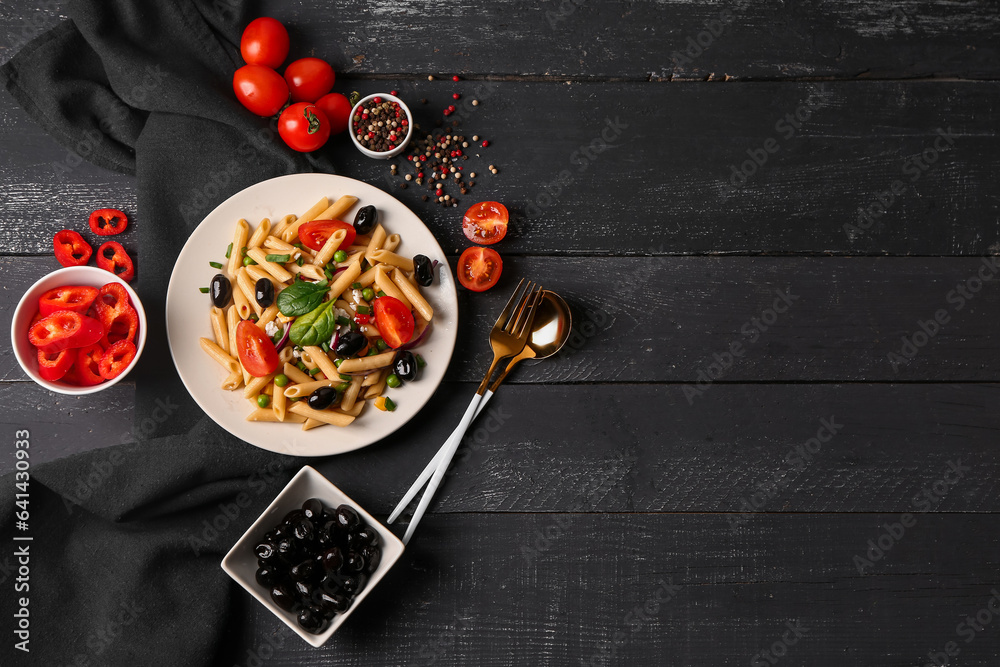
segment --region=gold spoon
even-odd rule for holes
[[[505,369],[490,387],[489,394],[494,393],[512,369],[521,361],[529,359],[541,360],[553,356],[566,344],[572,329],[572,313],[564,299],[552,291],[544,290],[542,303],[540,303],[533,322],[531,335],[523,350],[510,361]],[[485,395],[479,408],[480,412],[489,397]]]

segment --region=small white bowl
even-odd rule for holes
[[[412,114],[407,106],[399,97],[386,93],[374,93],[363,98],[352,108],[348,121],[348,131],[355,146],[362,154],[375,159],[389,159],[403,153],[412,138],[414,122]],[[353,119],[360,106],[376,97],[398,103],[405,112],[408,123],[408,131],[402,142],[394,150],[383,152],[375,152],[364,147],[358,140],[353,129]]]
[[[311,466],[304,466],[225,556],[222,562],[223,570],[309,644],[317,648],[326,643],[399,559],[405,547],[398,538]],[[382,555],[379,566],[369,578],[365,588],[356,596],[347,610],[335,616],[323,633],[314,635],[298,626],[296,614],[282,609],[273,602],[268,591],[256,582],[257,560],[254,550],[255,544],[269,531],[282,521],[289,511],[300,508],[309,498],[319,498],[329,509],[344,504],[353,507],[369,526],[376,530],[379,536]]]
[[[90,266],[64,267],[45,276],[33,284],[20,299],[12,318],[11,331],[12,346],[18,362],[25,373],[37,384],[56,393],[72,395],[84,395],[98,392],[113,386],[125,377],[136,365],[142,353],[146,341],[147,327],[145,312],[137,294],[124,280],[105,270]],[[81,285],[99,288],[111,282],[117,282],[125,288],[138,315],[139,322],[136,345],[136,355],[125,371],[113,379],[91,386],[79,386],[60,381],[53,382],[43,379],[38,373],[37,350],[28,340],[29,323],[37,311],[37,303],[42,294],[57,287]]]

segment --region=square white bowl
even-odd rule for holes
[[[21,298],[12,317],[11,330],[12,345],[17,361],[26,375],[39,385],[53,392],[71,395],[83,395],[98,392],[115,385],[134,369],[143,351],[147,334],[147,324],[145,312],[138,296],[129,284],[111,272],[92,266],[71,266],[54,271],[35,282]],[[135,357],[126,369],[114,379],[90,386],[76,386],[63,381],[47,381],[38,374],[37,349],[28,340],[29,323],[37,310],[38,300],[46,291],[62,286],[79,285],[99,288],[113,282],[122,285],[130,298],[139,320]]]
[[[403,553],[404,545],[396,536],[311,466],[304,466],[292,479],[262,514],[237,542],[222,560],[222,569],[308,643],[316,648],[325,644],[399,559]],[[289,511],[300,508],[304,502],[311,498],[318,498],[331,510],[344,503],[354,508],[367,524],[377,531],[381,542],[382,557],[379,566],[369,578],[365,587],[353,600],[351,605],[346,611],[335,616],[322,634],[312,634],[298,626],[296,614],[282,609],[273,602],[268,591],[257,583],[255,577],[258,566],[254,546],[270,530],[280,523]]]

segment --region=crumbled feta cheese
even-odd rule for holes
[[[355,303],[360,304],[365,303],[363,298],[361,289],[353,289],[352,292],[352,296]]]
[[[265,332],[268,336],[273,338],[278,332],[279,330],[275,322],[270,320],[265,326]]]
[[[294,347],[292,351],[293,357],[297,359],[301,358],[301,350],[300,350],[296,347]]]

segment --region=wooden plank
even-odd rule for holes
[[[478,294],[460,290],[458,345],[447,377],[452,380],[479,381],[484,370],[489,330],[518,278],[528,275],[563,295],[573,307],[576,328],[566,348],[552,360],[518,369],[511,382],[678,382],[699,384],[686,390],[696,394],[715,382],[808,381],[812,382],[867,381],[997,381],[998,366],[983,357],[983,351],[1000,347],[994,313],[1000,308],[1000,280],[981,282],[979,275],[1000,276],[997,258],[915,258],[593,257],[589,258],[511,257],[505,263],[504,278],[496,289]],[[1,258],[0,326],[9,321],[13,306],[33,280],[56,267],[53,258]],[[22,379],[10,349],[0,351],[0,380]]]
[[[994,481],[1000,477],[995,448],[1000,416],[995,409],[999,385],[718,385],[690,406],[678,386],[620,384],[612,385],[514,385],[503,388],[466,437],[431,510],[438,513],[489,512],[725,512],[735,528],[751,530],[765,513],[901,511],[927,508],[937,511],[1000,512]],[[380,445],[313,463],[327,476],[350,483],[352,497],[370,510],[386,516],[453,428],[475,387],[472,383],[444,383],[430,403],[412,422]],[[96,395],[68,399],[49,395],[34,385],[0,385],[11,407],[2,423],[10,429],[31,428],[35,465],[79,451],[119,444],[132,429],[132,387],[121,385]],[[964,471],[957,484],[937,487],[953,463]],[[12,470],[14,461],[0,460],[0,473]],[[394,393],[398,401],[406,401],[406,389]]]
[[[615,83],[563,84],[547,83],[426,83],[395,83],[425,126],[431,126],[456,90],[464,92],[461,131],[490,140],[489,148],[469,147],[465,173],[477,172],[476,187],[465,197],[452,187],[462,206],[445,209],[420,197],[434,193],[414,185],[400,189],[407,166],[393,179],[385,162],[357,159],[345,136],[335,138],[326,150],[341,174],[365,180],[391,192],[423,218],[447,250],[458,252],[468,245],[459,223],[466,206],[483,199],[497,199],[509,206],[514,220],[500,251],[510,254],[825,254],[982,255],[1000,252],[1000,226],[992,187],[1000,173],[1000,113],[995,103],[1000,83],[773,83],[673,86]],[[0,248],[9,253],[48,253],[54,231],[79,222],[94,208],[111,205],[135,212],[135,181],[82,163],[54,178],[56,166],[73,159],[6,97],[0,100],[0,139],[8,148],[0,158],[0,176],[7,185],[0,197],[7,223],[0,230]],[[387,82],[358,82],[362,93],[386,88]],[[810,116],[795,129],[784,117],[801,112]],[[494,163],[500,170],[496,176],[487,171]],[[213,205],[233,193],[225,190]]]
[[[8,433],[27,428],[31,435],[31,464],[35,466],[74,454],[130,442],[138,436],[133,430],[133,408],[134,385],[124,381],[99,393],[81,396],[69,396],[52,393],[31,382],[0,383],[0,392],[5,408],[0,424]],[[0,475],[14,470],[15,458],[8,455],[0,464]]]
[[[296,638],[244,591],[237,594],[238,604],[252,620],[224,664],[247,660],[249,650],[270,655],[266,665],[446,665],[505,667],[520,665],[770,665],[762,651],[769,650],[795,665],[885,664],[921,665],[952,641],[960,651],[961,664],[994,664],[998,651],[995,627],[974,633],[964,619],[985,609],[995,593],[995,562],[982,556],[998,549],[997,516],[924,514],[861,576],[854,556],[865,557],[868,540],[879,540],[886,524],[899,523],[898,514],[769,516],[747,532],[733,535],[722,517],[711,515],[469,515],[427,517],[401,560],[326,646],[315,650]],[[532,548],[540,533],[549,537],[545,549],[529,562],[523,549]],[[788,623],[800,629],[800,638],[788,632]]]
[[[687,0],[676,2],[536,2],[513,0],[485,5],[473,2],[428,3],[415,0],[395,0],[375,6],[349,5],[331,13],[321,0],[264,3],[260,13],[285,21],[293,35],[293,57],[315,55],[328,59],[338,72],[354,75],[443,74],[577,78],[611,77],[642,80],[699,79],[718,77],[781,79],[800,76],[890,78],[932,76],[997,77],[997,37],[1000,22],[990,0],[955,3],[938,0],[885,3],[872,0],[834,4],[812,0],[792,6],[778,1],[704,3]],[[0,60],[6,60],[24,43],[58,21],[61,6],[39,0],[0,9]]]

